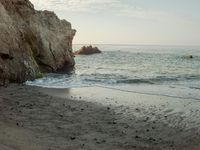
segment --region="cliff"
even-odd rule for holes
[[[0,0],[0,79],[1,81],[5,80],[13,82],[21,82],[25,81],[29,79],[33,79],[41,72],[55,72],[66,71],[69,67],[73,67],[75,63],[74,62],[72,51],[72,41],[76,31],[71,28],[71,24],[65,20],[60,20],[53,12],[47,11],[36,11],[33,6],[29,0]]]

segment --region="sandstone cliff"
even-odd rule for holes
[[[25,81],[29,79],[34,79],[36,75],[40,72],[55,72],[64,71],[68,68],[74,66],[74,61],[72,51],[72,40],[75,34],[75,30],[71,29],[71,24],[65,20],[60,20],[53,12],[47,11],[36,11],[32,5],[29,0],[0,0],[0,80],[8,80],[14,82],[21,82]]]

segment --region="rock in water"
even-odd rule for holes
[[[102,53],[101,52],[97,47],[87,46],[88,47],[84,46],[81,48],[81,49],[75,52],[74,51],[74,55],[89,55],[98,53]]]
[[[72,50],[72,41],[76,31],[71,28],[71,24],[65,20],[60,20],[53,12],[47,11],[36,11],[33,6],[29,0],[0,0],[0,84],[2,80],[7,80],[15,82],[23,82],[29,79],[34,79],[37,74],[41,72],[51,72],[66,71],[68,67],[73,67],[75,63],[74,60]]]

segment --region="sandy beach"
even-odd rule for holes
[[[81,149],[90,150],[176,150],[200,150],[200,115],[199,106],[200,102],[196,100],[182,99],[169,97],[126,92],[98,87],[66,89],[51,89],[11,84],[8,88],[0,87],[0,150],[77,150]]]

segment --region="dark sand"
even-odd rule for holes
[[[193,100],[185,100],[161,96],[155,96],[142,94],[123,92],[114,90],[95,87],[89,88],[67,89],[46,89],[34,87],[18,85],[11,85],[7,88],[0,87],[0,150],[79,150],[83,149],[88,150],[173,150],[200,150],[200,102]]]

